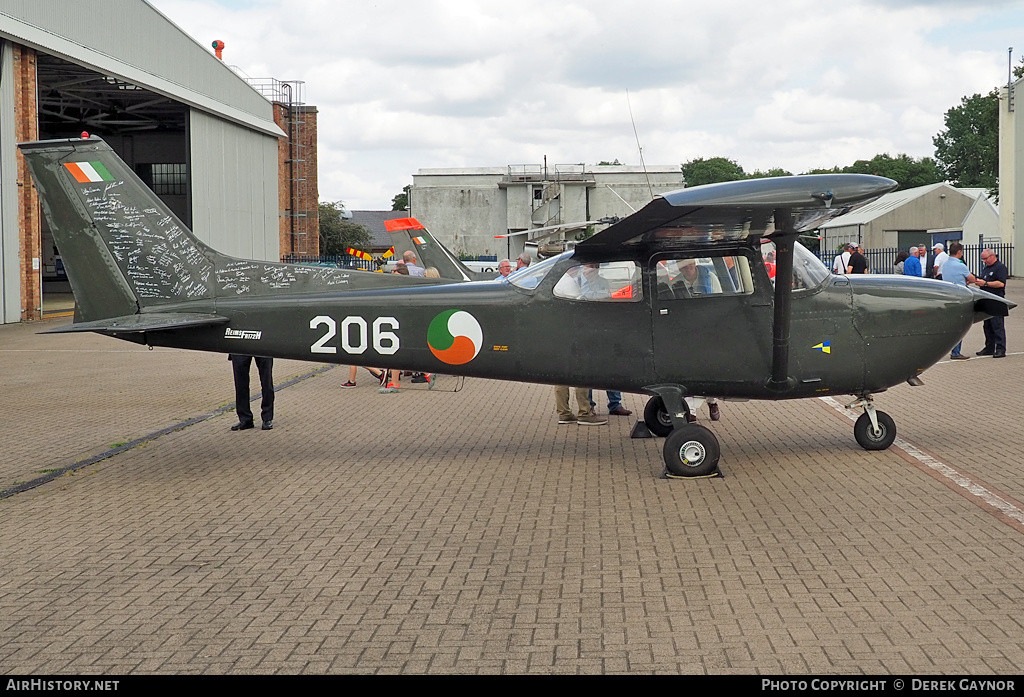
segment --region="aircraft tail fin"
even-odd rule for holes
[[[494,274],[484,275],[469,269],[449,250],[431,235],[419,221],[411,217],[385,221],[385,227],[391,236],[395,253],[395,259],[400,261],[405,251],[414,251],[421,266],[427,268],[432,267],[438,270],[440,278],[462,281],[492,279]]]
[[[76,300],[76,322],[94,322],[138,314],[143,308],[214,297],[215,266],[221,255],[201,242],[99,137],[19,143],[36,184],[42,205]]]

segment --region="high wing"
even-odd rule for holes
[[[733,242],[747,238],[770,237],[782,231],[801,232],[813,229],[829,219],[846,213],[898,187],[894,180],[870,175],[828,175],[793,176],[719,183],[678,190],[659,195],[643,209],[576,245],[577,255],[588,258],[599,258],[627,245],[668,246]],[[780,213],[786,216],[785,225],[775,219]]]

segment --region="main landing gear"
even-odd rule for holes
[[[846,406],[849,409],[863,407],[864,413],[855,421],[854,432],[855,438],[860,446],[866,450],[884,450],[892,445],[896,437],[896,429],[894,421],[887,413],[875,410],[871,395],[867,395]]]
[[[718,465],[720,457],[720,446],[714,433],[705,427],[694,423],[688,423],[688,410],[680,388],[661,389],[659,395],[653,397],[647,402],[644,412],[644,422],[653,435],[666,438],[663,449],[663,455],[668,476],[675,477],[705,477],[721,475]]]
[[[663,455],[668,476],[675,477],[704,477],[721,475],[718,465],[720,457],[720,446],[714,433],[701,425],[688,422],[688,410],[680,388],[659,388],[659,394],[649,399],[644,410],[644,422],[651,434],[666,438],[663,449]],[[855,421],[854,432],[856,442],[866,450],[885,450],[893,444],[897,435],[894,420],[886,413],[875,409],[871,395],[866,395],[847,405],[847,409],[862,408],[865,412]]]

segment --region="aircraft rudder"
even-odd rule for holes
[[[385,228],[391,236],[396,259],[400,260],[405,251],[414,251],[421,266],[436,268],[440,278],[464,281],[477,279],[479,275],[467,267],[414,217],[405,217],[385,221]]]
[[[95,137],[19,144],[35,180],[43,207],[81,311],[82,322],[137,313],[140,307],[213,297],[215,252],[198,240],[160,199],[135,174],[103,140]]]

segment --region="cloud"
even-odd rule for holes
[[[748,170],[781,167],[796,172],[868,159],[881,152],[932,155],[931,137],[941,129],[943,113],[966,95],[986,92],[1006,77],[1006,53],[1000,42],[1024,26],[1024,8],[1019,0],[975,3],[875,0],[823,3],[811,0],[778,0],[772,3],[737,0],[701,4],[656,0],[630,4],[608,0],[549,2],[526,0],[511,4],[434,0],[339,4],[325,0],[150,0],[204,46],[217,37],[228,43],[224,59],[252,76],[305,81],[305,98],[319,109],[320,184],[322,199],[344,199],[354,208],[383,208],[420,167],[493,166],[530,162],[595,162],[605,158],[639,163],[629,105],[648,164],[677,164],[695,157],[729,156]]]

